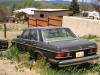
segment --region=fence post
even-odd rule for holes
[[[7,36],[6,31],[6,24],[4,24],[4,38],[8,37]]]

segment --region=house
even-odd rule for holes
[[[71,11],[67,9],[36,9],[38,10],[34,10],[34,16],[30,16],[29,19],[28,23],[28,27],[41,26],[62,26],[63,16],[67,16]]]
[[[40,18],[38,17],[42,18],[46,18],[50,16],[62,16],[69,15],[67,14],[71,11],[67,9],[38,9],[34,11],[34,17],[36,17]]]

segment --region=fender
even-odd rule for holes
[[[44,55],[41,51],[37,50],[36,50],[33,52],[37,54],[38,53],[42,56],[44,57]]]

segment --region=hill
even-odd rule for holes
[[[37,1],[39,2],[43,2],[50,3],[54,3],[67,4],[71,4],[69,3],[71,2],[67,1],[56,0],[54,1]],[[0,0],[0,3],[4,3],[15,2],[13,1],[17,2],[24,1],[22,0]]]

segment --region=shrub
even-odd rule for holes
[[[6,52],[2,52],[0,53],[0,57],[3,57],[9,59],[13,61],[17,61],[19,63],[17,67],[16,65],[16,69],[19,70],[19,68],[23,67],[27,67],[31,69],[34,69],[35,71],[39,71],[40,75],[87,75],[87,73],[96,73],[96,72],[100,74],[100,63],[93,65],[89,64],[85,65],[87,64],[82,65],[70,66],[68,66],[64,68],[51,67],[49,64],[49,62],[48,64],[44,58],[39,60],[38,61],[34,63],[34,60],[31,60],[30,62],[29,57],[29,53],[22,53],[19,51],[18,50],[16,46],[13,46],[9,48]]]
[[[63,68],[59,69],[55,68],[56,69],[53,68],[47,67],[46,66],[42,72],[42,75],[87,75],[88,73],[92,74],[96,73],[100,73],[100,64],[92,65],[88,65],[87,63],[87,66],[85,65],[71,66],[70,66]]]
[[[98,37],[95,35],[94,35],[88,34],[90,35],[86,35],[80,38],[89,39],[94,39]]]

